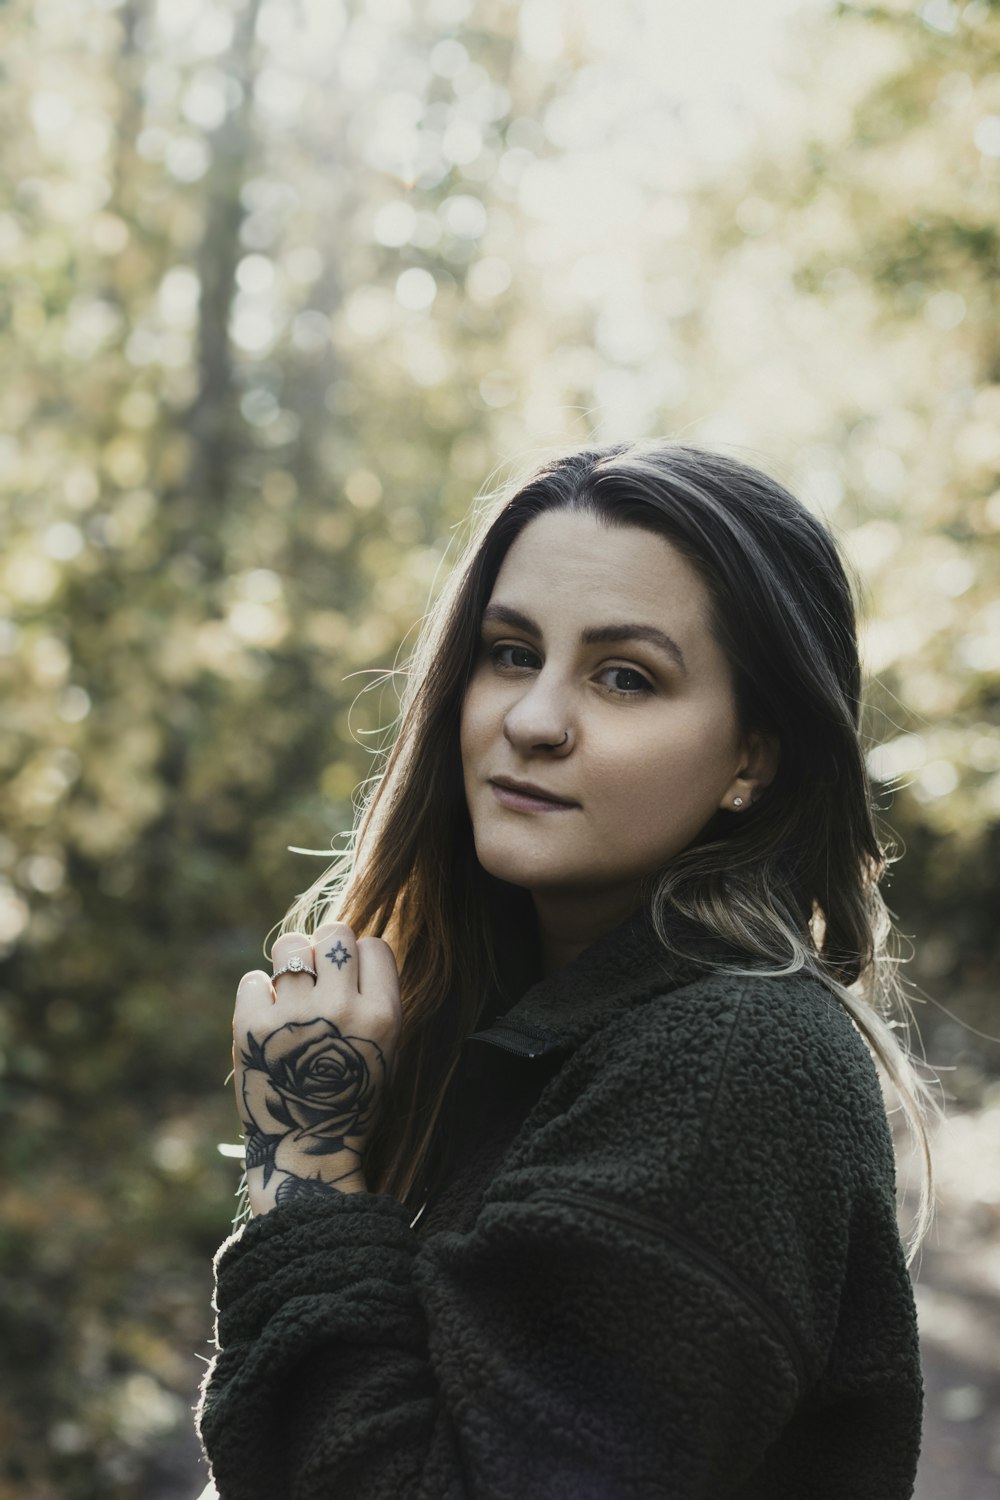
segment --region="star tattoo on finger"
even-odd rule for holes
[[[339,970],[350,959],[351,955],[339,939],[334,947],[326,953],[326,957],[330,958],[332,962],[336,963]]]

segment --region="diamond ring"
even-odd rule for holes
[[[285,973],[307,973],[311,975],[315,982],[318,978],[318,971],[305,962],[303,958],[297,956],[292,958],[272,975],[272,983],[281,975]]]

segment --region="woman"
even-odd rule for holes
[[[894,996],[878,880],[883,870],[859,738],[860,678],[852,595],[829,534],[778,482],[732,458],[665,441],[579,452],[553,462],[486,514],[426,624],[414,657],[397,740],[361,818],[355,847],[291,909],[273,948],[274,975],[245,974],[235,1003],[234,1062],[252,1216],[216,1256],[217,1356],[205,1382],[198,1425],[222,1500],[283,1497],[739,1500],[888,1500],[911,1495],[920,1439],[921,1383],[912,1293],[896,1223],[892,1145],[874,1058],[891,1080],[926,1153],[926,1091],[886,1015]]]

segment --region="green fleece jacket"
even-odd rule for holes
[[[217,1354],[205,1379],[197,1424],[221,1500],[730,1500],[905,1500],[912,1492],[919,1448],[922,1394],[914,1303],[897,1230],[892,1145],[875,1067],[840,1003],[811,978],[736,977],[670,959],[641,911],[524,993],[505,1016],[468,1039],[440,1138],[436,1187],[418,1215],[387,1194],[363,1193],[276,1208],[244,1225],[216,1255]]]

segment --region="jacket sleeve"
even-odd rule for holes
[[[836,1290],[815,1303],[811,1292],[845,1253],[846,1235],[825,1228],[845,1222],[847,1187],[834,1166],[816,1082],[770,1062],[756,1085],[769,1107],[720,1137],[731,1160],[722,1172],[712,1121],[727,1118],[727,1085],[740,1009],[705,1006],[700,1051],[677,1058],[654,1020],[587,1044],[559,1073],[489,1189],[471,1232],[416,1239],[408,1210],[387,1195],[366,1193],[273,1209],[226,1242],[216,1258],[217,1355],[204,1384],[198,1425],[221,1500],[333,1500],[639,1500],[715,1500],[752,1474],[821,1369],[835,1329]],[[776,1173],[788,1177],[757,1196],[757,1183]],[[809,1179],[802,1177],[803,1140],[808,1142]],[[713,1105],[706,1120],[698,1106],[706,1092]]]

